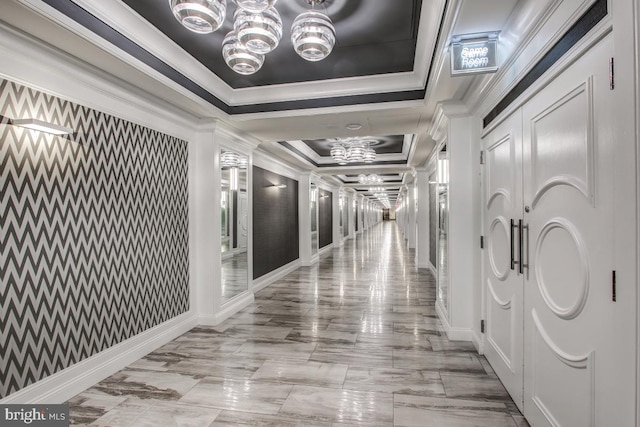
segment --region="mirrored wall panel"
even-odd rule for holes
[[[222,258],[221,273],[222,299],[223,303],[248,290],[248,257],[247,259],[249,202],[248,195],[248,157],[230,150],[222,149],[220,157],[221,179],[221,244]]]
[[[339,227],[340,233],[339,231],[340,236],[344,236],[345,223],[344,218],[344,211],[345,213],[344,204],[344,194],[340,192],[339,199]]]
[[[310,186],[310,206],[311,228],[311,254],[313,255],[317,254],[318,250],[319,239],[318,232],[318,197],[319,197],[317,184],[311,183]]]
[[[449,160],[446,144],[439,153],[437,169],[438,177],[438,229],[437,233],[438,237],[437,265],[438,281],[438,298],[446,312],[449,318],[449,283],[448,250],[449,218],[449,198],[448,194],[449,182]]]

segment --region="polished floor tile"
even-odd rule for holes
[[[394,399],[394,425],[405,427],[439,427],[443,426],[452,427],[517,427],[516,421],[507,409],[506,405],[501,403],[443,398],[436,398],[395,394]]]
[[[284,383],[293,384],[320,385],[341,388],[345,380],[346,374],[348,369],[347,365],[313,362],[279,361],[267,360],[252,377],[252,380]]]
[[[183,404],[266,414],[277,414],[292,389],[292,385],[223,378],[205,378],[183,397],[178,401]]]
[[[393,395],[389,393],[355,391],[346,389],[338,389],[319,387],[295,386],[283,406],[281,411],[283,414],[321,421],[327,421],[347,423],[352,422],[369,422],[371,426],[378,422],[392,423],[393,419]]]
[[[148,427],[208,427],[217,417],[222,411],[215,409],[172,404],[150,405],[128,403],[119,406],[96,420],[92,424],[93,426],[106,427],[127,427],[131,426]]]
[[[510,402],[511,400],[507,392],[501,382],[496,378],[486,378],[486,375],[457,374],[449,373],[441,373],[441,378],[444,385],[447,397],[458,398],[471,398],[489,400],[501,400]]]
[[[390,393],[398,393],[410,395],[432,396],[445,397],[445,392],[439,372],[413,370],[372,368],[368,368],[357,366],[349,367],[344,385],[344,389],[349,389],[365,391],[378,391]]]
[[[71,424],[96,426],[333,427],[452,426],[528,427],[486,360],[476,353],[472,343],[448,341],[435,311],[436,281],[429,271],[415,268],[414,252],[407,249],[395,223],[383,223],[325,254],[315,266],[300,268],[257,293],[253,304],[216,326],[199,326],[69,400]]]

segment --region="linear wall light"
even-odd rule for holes
[[[238,171],[239,171],[237,167],[232,167],[230,170],[230,190],[233,191],[238,191],[239,174]]]
[[[50,133],[56,135],[63,135],[74,134],[74,129],[54,124],[44,121],[31,118],[27,119],[15,119],[11,120],[11,124],[17,126],[43,132]]]

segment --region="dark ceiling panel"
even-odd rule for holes
[[[327,0],[329,11],[339,29],[339,45],[334,53],[318,67],[319,63],[308,63],[300,59],[301,63],[295,66],[268,65],[261,72],[268,72],[270,66],[278,76],[264,77],[272,85],[279,77],[283,67],[287,73],[296,74],[301,81],[315,79],[332,78],[343,73],[342,69],[352,66],[359,69],[358,73],[391,73],[399,62],[388,58],[405,55],[399,45],[408,46],[407,40],[411,39],[411,54],[404,58],[413,65],[422,0],[404,0],[400,2],[352,0]],[[112,44],[227,114],[232,115],[390,102],[399,102],[424,99],[426,87],[419,90],[365,94],[311,99],[298,99],[280,102],[254,103],[250,105],[228,105],[216,96],[213,88],[205,88],[179,72],[174,66],[156,57],[144,47],[133,41],[81,7],[72,0],[41,0]],[[154,18],[173,28],[175,42],[184,46],[185,50],[195,49],[208,57],[221,73],[229,73],[228,79],[244,79],[238,87],[260,85],[257,75],[247,78],[235,74],[224,64],[219,51],[223,35],[231,28],[229,23],[216,34],[208,36],[198,35],[183,28],[172,16],[167,0],[120,0],[135,10]],[[305,0],[281,0],[277,7],[289,19],[305,9]],[[360,54],[347,51],[358,48],[367,49],[367,40],[380,47],[372,54],[365,54],[373,62],[357,59]],[[283,45],[270,55],[276,57],[291,54],[294,61],[298,56]],[[348,52],[344,61],[337,61],[336,52],[342,50]],[[290,43],[288,29],[285,28],[284,43]],[[393,53],[380,54],[386,51],[383,45],[390,46]],[[376,69],[374,62],[388,68],[384,70]],[[395,161],[386,161],[378,164],[400,164]],[[228,15],[234,7],[229,0]],[[434,56],[432,56],[429,72],[430,77]],[[219,38],[218,42],[211,40],[211,36]],[[443,28],[439,28],[438,40]],[[321,75],[312,74],[324,70]]]
[[[227,18],[224,25],[215,33],[204,35],[193,33],[182,26],[174,17],[166,0],[123,0],[127,5],[161,31],[233,88],[239,88],[391,73],[413,71],[421,4],[421,0],[388,1],[342,0],[327,0],[327,11],[336,26],[337,42],[331,56],[320,62],[307,62],[294,53],[290,38],[290,26],[297,15],[309,7],[304,0],[282,0],[275,4],[283,19],[283,37],[278,48],[267,56],[262,69],[252,76],[242,76],[229,69],[222,58],[221,47],[224,36],[232,27],[231,21],[235,6],[232,1],[228,1]]]

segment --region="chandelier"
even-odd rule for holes
[[[379,176],[375,174],[368,175],[360,174],[358,177],[359,183],[364,184],[374,185],[383,183],[383,179]]]
[[[276,0],[232,0],[237,7],[233,16],[233,28],[224,38],[222,48],[223,57],[228,66],[238,74],[251,75],[258,71],[263,65],[266,54],[276,49],[283,35],[283,23],[280,15],[275,6]],[[315,9],[315,6],[323,4],[326,0],[305,0],[312,8],[298,15],[291,26],[291,40],[297,54],[307,61],[320,61],[330,54],[335,44],[335,29],[331,20],[327,14]],[[212,33],[222,27],[227,11],[227,0],[169,0],[174,16],[187,29],[200,34]]]
[[[350,163],[357,163],[361,162],[368,163],[372,163],[376,157],[376,151],[370,145],[375,142],[375,140],[359,138],[346,138],[348,139],[337,140],[333,142],[330,152],[331,157],[340,165],[346,165]]]

